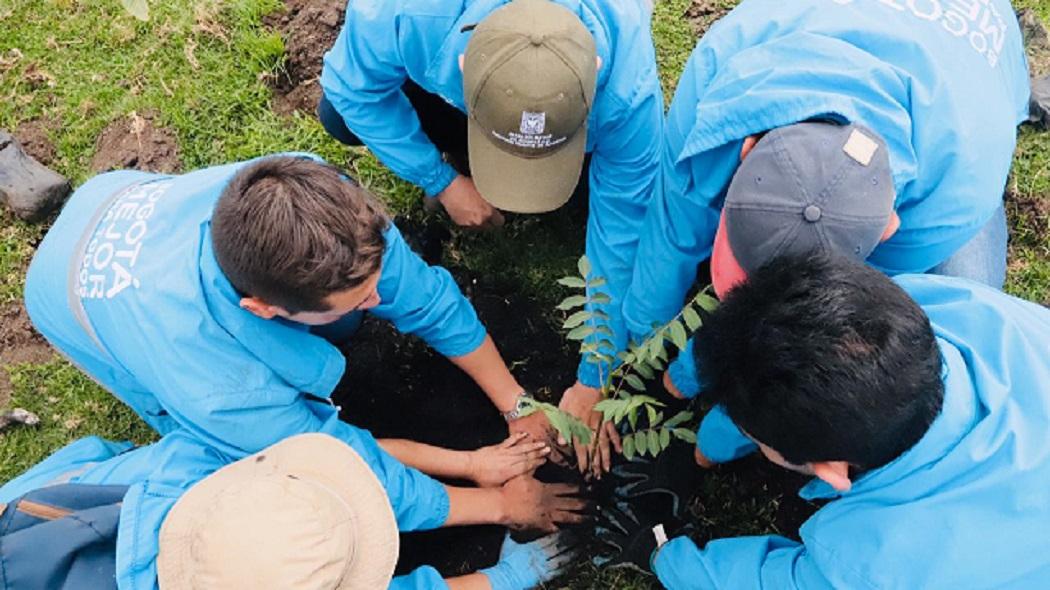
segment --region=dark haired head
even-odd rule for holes
[[[921,308],[892,280],[864,264],[840,257],[795,256],[775,258],[730,292],[720,307],[708,319],[696,340],[697,365],[713,401],[724,405],[730,417],[749,435],[780,453],[788,461],[798,465],[841,460],[863,470],[883,466],[919,442],[940,410],[943,399],[940,353],[929,320]]]
[[[379,270],[385,248],[383,233],[389,224],[381,205],[367,192],[330,165],[299,157],[280,156],[263,159],[247,166],[236,174],[219,199],[211,221],[212,241],[219,266],[235,288],[243,294],[283,308],[290,313],[327,311],[326,296],[357,287]]]

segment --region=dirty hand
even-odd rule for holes
[[[701,468],[709,469],[714,467],[718,464],[705,456],[701,451],[699,447],[694,448],[694,457],[695,461]]]
[[[559,408],[583,421],[597,435],[592,437],[591,445],[586,445],[576,440],[572,441],[575,451],[580,472],[585,474],[589,470],[592,475],[600,478],[601,474],[609,471],[612,461],[611,457],[610,442],[618,453],[622,453],[621,439],[613,424],[602,420],[602,413],[593,410],[594,405],[601,399],[600,390],[577,382],[563,393]],[[567,441],[559,437],[558,445],[566,445]]]
[[[542,411],[537,411],[529,415],[513,420],[508,423],[508,427],[510,434],[516,434],[520,433],[528,435],[529,439],[534,442],[549,442],[551,439],[551,427],[549,421],[546,416]]]
[[[525,590],[536,587],[562,574],[575,559],[577,550],[564,533],[555,533],[527,543],[517,543],[507,534],[501,548],[500,561],[494,566],[480,571],[488,577],[492,590]]]
[[[551,449],[545,441],[536,442],[530,441],[526,433],[517,433],[511,435],[500,444],[484,447],[468,452],[468,465],[467,472],[471,480],[481,487],[499,487],[516,476],[531,472],[544,463]]]
[[[467,228],[488,230],[500,227],[504,224],[503,215],[483,198],[477,190],[472,179],[462,175],[458,175],[436,198],[444,207],[452,220],[458,225]]]
[[[566,484],[544,484],[529,475],[522,475],[508,481],[500,490],[506,515],[506,526],[518,530],[540,530],[552,533],[558,529],[557,525],[563,523],[579,523],[585,520],[584,512],[588,507],[588,503],[579,497],[579,488]]]

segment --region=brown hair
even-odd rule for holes
[[[291,313],[329,310],[324,300],[331,294],[356,287],[379,270],[385,249],[384,232],[390,223],[382,205],[368,192],[333,166],[302,157],[278,156],[263,159],[244,168],[236,174],[219,199],[211,220],[212,241],[219,266],[236,289],[244,294],[284,308]]]

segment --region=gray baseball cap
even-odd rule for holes
[[[778,255],[813,251],[842,254],[864,261],[879,243],[891,219],[895,195],[887,148],[882,136],[860,125],[817,122],[804,122],[772,130],[760,139],[738,168],[728,190],[712,255],[712,275],[717,291],[723,292]]]

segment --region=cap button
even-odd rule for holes
[[[545,39],[544,35],[540,33],[532,33],[529,38],[531,44],[537,46],[542,45]]]
[[[820,207],[815,205],[808,205],[804,210],[803,214],[806,221],[810,222],[814,222],[819,221],[822,215],[822,211]]]

